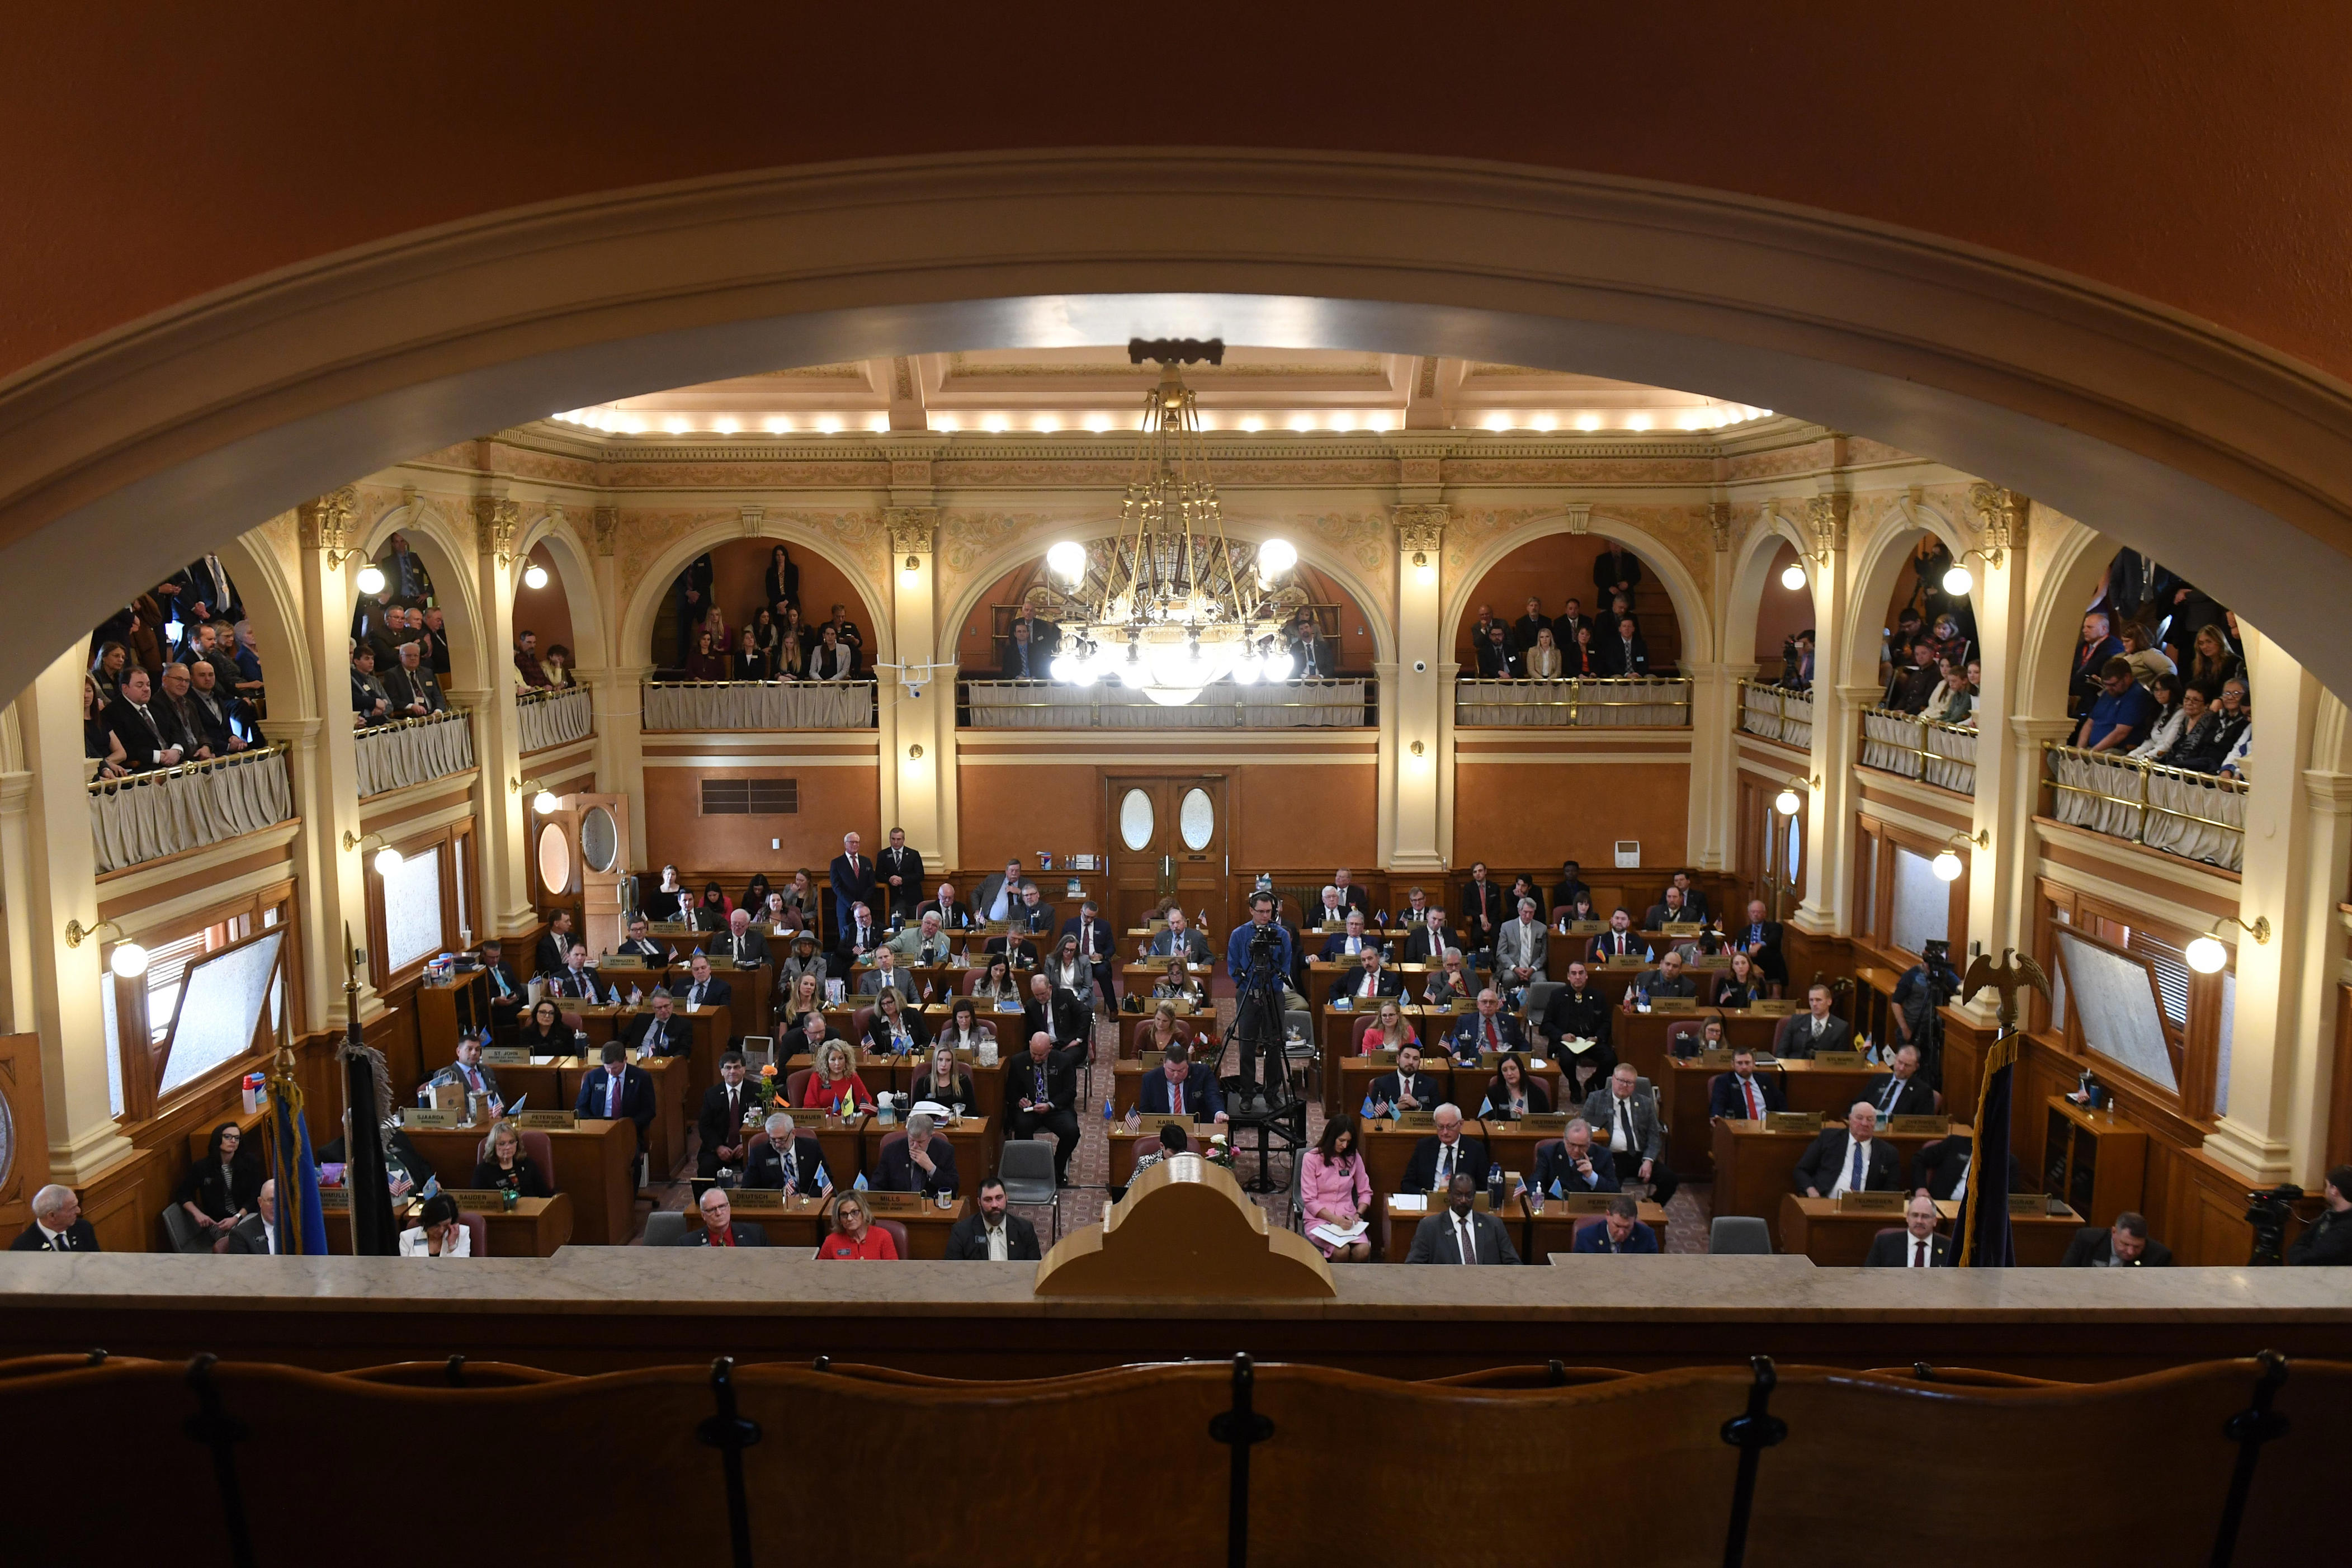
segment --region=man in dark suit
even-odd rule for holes
[[[1452,1174],[1464,1174],[1483,1186],[1490,1162],[1483,1141],[1462,1132],[1463,1117],[1459,1108],[1449,1103],[1437,1106],[1433,1118],[1435,1131],[1419,1142],[1408,1162],[1399,1190],[1408,1193],[1426,1193],[1444,1188]]]
[[[543,976],[560,973],[567,968],[566,954],[579,943],[572,934],[572,920],[569,910],[559,910],[551,916],[548,931],[542,933],[536,946],[533,973]]]
[[[1687,913],[1687,919],[1704,923],[1710,919],[1710,909],[1705,891],[1696,885],[1688,870],[1677,869],[1672,873],[1669,885],[1672,889],[1680,893],[1682,906]]]
[[[1664,891],[1660,902],[1651,907],[1645,914],[1643,922],[1643,930],[1662,931],[1669,925],[1694,923],[1697,918],[1688,908],[1680,890],[1669,885]]]
[[[732,1005],[731,984],[726,980],[714,977],[708,956],[698,952],[689,962],[689,978],[677,999],[689,1005],[689,1011],[704,1006]]]
[[[765,935],[751,928],[752,916],[749,910],[739,907],[730,915],[728,934],[711,945],[713,949],[732,961],[739,969],[753,969],[772,961]]]
[[[1613,595],[1623,593],[1630,600],[1643,579],[1643,569],[1634,553],[1612,542],[1597,556],[1592,570],[1592,578],[1600,603],[1605,605]]]
[[[1024,605],[1024,613],[1012,623],[1013,627],[1025,627],[1030,643],[1049,656],[1061,650],[1061,630],[1055,623],[1037,616]]]
[[[998,678],[1006,680],[1043,680],[1048,679],[1052,652],[1031,638],[1028,621],[1015,621],[1006,646]]]
[[[2078,1229],[2061,1262],[2063,1268],[2168,1267],[2173,1262],[2169,1247],[2148,1237],[2147,1219],[2134,1211],[2120,1212],[2111,1227],[2084,1226]]]
[[[434,1075],[433,1083],[458,1083],[470,1093],[482,1096],[486,1103],[503,1104],[501,1090],[494,1069],[481,1063],[482,1040],[476,1036],[461,1036],[455,1046],[455,1061]]]
[[[1020,862],[1015,859],[1007,862],[1002,873],[992,874],[982,882],[972,905],[977,919],[983,923],[1017,922],[1022,884],[1024,879]]]
[[[692,1227],[675,1245],[689,1247],[734,1247],[768,1246],[765,1229],[756,1223],[732,1221],[730,1197],[725,1189],[712,1185],[702,1193],[698,1205],[705,1223],[699,1229]]]
[[[566,953],[566,966],[547,979],[547,994],[579,1000],[593,1005],[602,1005],[611,1000],[607,986],[600,981],[596,971],[587,966],[585,947],[573,947]]]
[[[877,906],[875,862],[862,856],[862,836],[852,831],[843,836],[844,853],[835,858],[830,866],[830,886],[834,900],[832,912],[833,928],[836,932],[846,931],[853,907],[863,902],[870,910]]]
[[[1149,958],[1182,955],[1188,964],[1210,963],[1210,948],[1206,938],[1191,925],[1189,918],[1180,907],[1169,910],[1166,929],[1153,934],[1142,943],[1142,956]]]
[[[1654,1229],[1640,1221],[1637,1201],[1630,1195],[1621,1194],[1612,1199],[1600,1225],[1579,1225],[1571,1250],[1580,1254],[1611,1254],[1655,1255],[1662,1251]]]
[[[261,1256],[281,1255],[282,1243],[276,1209],[276,1186],[274,1179],[264,1182],[257,1196],[255,1212],[245,1216],[231,1231],[229,1253]]]
[[[740,1051],[729,1050],[719,1058],[719,1082],[708,1089],[696,1122],[698,1135],[698,1177],[704,1181],[713,1180],[721,1165],[742,1171],[751,1134],[744,1130],[745,1112],[756,1103],[754,1091],[746,1082],[746,1059]]]
[[[740,1186],[775,1191],[790,1190],[808,1198],[830,1192],[833,1184],[824,1164],[822,1148],[816,1137],[797,1131],[793,1119],[783,1111],[769,1114],[763,1125],[765,1140],[751,1149]]]
[[[1560,1140],[1549,1140],[1538,1144],[1528,1185],[1532,1190],[1551,1198],[1580,1194],[1618,1192],[1622,1188],[1607,1152],[1592,1146],[1591,1124],[1580,1116],[1570,1118]]]
[[[934,1133],[931,1116],[919,1113],[909,1117],[904,1140],[886,1141],[873,1188],[878,1191],[919,1192],[928,1197],[958,1193],[959,1176],[954,1151],[948,1139]]]
[[[1807,1012],[1785,1018],[1776,1031],[1772,1054],[1782,1059],[1810,1059],[1819,1051],[1843,1051],[1853,1049],[1853,1032],[1851,1025],[1830,1012],[1831,992],[1825,984],[1816,983],[1807,990]]]
[[[1782,944],[1784,928],[1781,922],[1767,920],[1767,905],[1760,900],[1751,900],[1748,905],[1746,924],[1730,933],[1735,950],[1747,952],[1755,964],[1768,979],[1785,987],[1788,976]]]
[[[1889,1142],[1875,1137],[1876,1115],[1868,1101],[1858,1101],[1850,1109],[1845,1126],[1827,1126],[1816,1136],[1792,1172],[1792,1186],[1804,1196],[1832,1196],[1846,1191],[1891,1191],[1900,1189],[1900,1156]]]
[[[1925,1194],[1915,1193],[1906,1205],[1904,1227],[1901,1231],[1889,1230],[1874,1237],[1864,1260],[1864,1268],[1943,1268],[1951,1266],[1949,1241],[1937,1232],[1939,1219],[1935,1201]]]
[[[1181,1042],[1165,1050],[1158,1071],[1145,1074],[1139,1087],[1139,1106],[1142,1114],[1188,1115],[1197,1120],[1224,1122],[1228,1115],[1213,1066],[1192,1061],[1189,1050]]]
[[[1486,865],[1482,861],[1473,864],[1472,879],[1462,890],[1461,904],[1465,952],[1482,951],[1491,947],[1496,932],[1508,917],[1506,890],[1488,879]]]
[[[1644,945],[1633,930],[1630,911],[1620,906],[1612,910],[1609,918],[1609,927],[1592,939],[1587,954],[1591,961],[1597,966],[1611,958],[1636,956],[1643,952]]]
[[[923,891],[924,866],[920,854],[907,846],[904,829],[894,826],[887,835],[887,845],[879,857],[876,876],[877,891],[887,900],[888,908],[903,920],[913,920]]]
[[[1015,929],[1034,933],[1042,933],[1053,929],[1054,907],[1044,900],[1041,890],[1033,880],[1024,880],[1021,886],[1021,905],[1012,917]]]
[[[1894,1052],[1891,1073],[1872,1078],[1864,1086],[1864,1097],[1870,1100],[1882,1121],[1896,1115],[1931,1115],[1935,1113],[1934,1091],[1916,1075],[1919,1063],[1918,1047],[1906,1043]]]
[[[421,644],[411,641],[401,646],[395,661],[384,671],[383,679],[393,713],[399,716],[420,717],[447,710],[447,700],[429,668],[423,667]]]
[[[1363,887],[1353,883],[1350,868],[1342,867],[1336,869],[1333,885],[1339,893],[1344,908],[1369,912],[1370,907],[1369,894]]]
[[[1732,1070],[1714,1078],[1710,1090],[1709,1118],[1759,1121],[1767,1114],[1786,1110],[1785,1096],[1776,1074],[1769,1077],[1756,1073],[1754,1050],[1743,1047],[1734,1051]]]
[[[862,900],[841,907],[840,923],[836,928],[840,939],[832,956],[833,972],[836,976],[845,978],[857,964],[864,962],[887,940],[882,923],[874,914],[870,906]]]
[[[1404,1261],[1410,1264],[1464,1266],[1467,1262],[1484,1265],[1516,1265],[1520,1261],[1503,1221],[1494,1215],[1475,1210],[1476,1182],[1466,1173],[1457,1173],[1447,1184],[1448,1207],[1422,1220]]]
[[[183,750],[171,746],[153,704],[149,675],[143,668],[134,665],[125,672],[118,697],[106,709],[106,724],[126,750],[126,765],[133,771],[173,766],[183,760]]]
[[[1044,1034],[1054,1049],[1076,1048],[1081,1060],[1090,1059],[1091,1052],[1085,1010],[1069,992],[1057,989],[1042,972],[1029,976],[1029,999],[1024,1004],[1024,1033],[1033,1036]]]
[[[1043,1032],[1032,1031],[1027,1057],[1012,1059],[1005,1068],[1006,1119],[1009,1137],[1032,1140],[1040,1130],[1055,1134],[1055,1165],[1057,1186],[1070,1185],[1066,1169],[1080,1139],[1076,1111],[1077,1067],[1087,1055],[1082,1044],[1055,1047]]]
[[[642,960],[650,965],[663,963],[667,956],[665,949],[650,938],[648,921],[642,913],[632,917],[628,924],[626,936],[616,951],[617,956]]]
[[[32,1203],[33,1222],[10,1243],[10,1251],[75,1252],[96,1253],[100,1249],[90,1224],[80,1217],[78,1194],[71,1188],[58,1184],[44,1186],[35,1194]]]
[[[1408,931],[1402,958],[1402,963],[1430,964],[1439,962],[1447,948],[1458,945],[1443,911],[1432,909],[1426,910],[1420,918],[1407,921]]]
[[[1526,601],[1526,612],[1512,626],[1512,640],[1522,652],[1536,646],[1538,632],[1553,629],[1553,620],[1541,613],[1539,598],[1532,596]]]
[[[1502,1011],[1500,996],[1492,986],[1482,989],[1476,999],[1476,1012],[1461,1016],[1449,1037],[1449,1051],[1458,1060],[1475,1062],[1481,1052],[1521,1052],[1527,1047],[1517,1016]]]
[[[961,1219],[950,1230],[945,1257],[950,1260],[980,1261],[1038,1261],[1042,1255],[1034,1226],[1008,1213],[1004,1184],[992,1174],[982,1181],[978,1191],[978,1211]]]
[[[1554,910],[1571,908],[1579,897],[1591,898],[1591,890],[1581,878],[1580,862],[1571,859],[1563,862],[1561,880],[1554,884],[1549,890],[1550,908]]]
[[[1442,1092],[1433,1078],[1420,1070],[1423,1056],[1420,1047],[1409,1045],[1399,1048],[1394,1069],[1373,1079],[1368,1097],[1374,1109],[1370,1114],[1383,1119],[1399,1112],[1412,1113],[1431,1111],[1441,1100]]]
[[[1649,657],[1645,640],[1638,633],[1634,620],[1629,616],[1619,619],[1614,633],[1596,647],[1607,674],[1613,678],[1635,678],[1645,676],[1649,670]]]
[[[1967,1182],[1973,1161],[1973,1141],[1968,1137],[1949,1136],[1922,1144],[1915,1159],[1911,1187],[1927,1191],[1937,1201],[1956,1201],[1965,1197]],[[2013,1152],[2008,1157],[2009,1178],[2007,1191],[2013,1194],[2022,1189],[2025,1181],[2022,1164]]]
[[[953,931],[968,929],[977,923],[977,916],[971,906],[960,900],[953,884],[950,882],[940,885],[934,898],[920,904],[915,912],[918,921],[924,914],[938,913],[942,930]]]
[[[1328,963],[1337,960],[1352,960],[1368,948],[1382,947],[1381,941],[1367,934],[1369,918],[1360,910],[1351,910],[1343,916],[1343,930],[1326,939],[1318,955],[1319,961]]]
[[[1556,1048],[1563,1039],[1572,1037],[1607,1044],[1610,1038],[1610,1022],[1613,1008],[1606,996],[1591,983],[1588,965],[1580,961],[1570,962],[1563,981],[1549,1000],[1535,1030],[1539,1047]]]
[[[1575,646],[1575,635],[1579,627],[1591,625],[1590,619],[1582,611],[1580,600],[1571,597],[1565,601],[1562,614],[1552,618],[1551,625],[1555,645],[1565,648]],[[1573,900],[1555,900],[1561,903]]]
[[[502,943],[493,937],[480,943],[478,952],[491,1005],[493,1022],[503,1026],[517,1022],[525,996],[525,987],[510,964],[504,960]]]
[[[174,597],[177,612],[184,620],[192,623],[198,618],[235,622],[245,617],[240,596],[217,555],[209,553],[176,574],[170,581],[179,589]]]
[[[1485,639],[1477,644],[1475,650],[1477,676],[1485,679],[1510,679],[1524,675],[1524,660],[1520,652],[1510,645],[1507,627],[1498,620],[1488,626]]]
[[[656,985],[648,997],[649,1008],[631,1022],[623,1036],[625,1045],[638,1055],[667,1058],[689,1055],[692,1047],[692,1033],[689,1025],[677,1016],[672,997],[667,989]]]
[[[1090,900],[1082,903],[1079,913],[1063,922],[1059,935],[1077,938],[1079,957],[1098,965],[1110,966],[1116,962],[1116,934],[1108,921],[1101,918],[1097,905]]]
[[[1342,998],[1350,1000],[1357,1010],[1377,1010],[1380,998],[1402,996],[1403,987],[1400,974],[1385,970],[1380,947],[1370,944],[1362,951],[1358,970],[1337,976],[1329,989],[1326,1002],[1336,1005]]]
[[[641,1158],[645,1152],[647,1131],[656,1110],[656,1094],[650,1076],[643,1069],[626,1062],[624,1047],[616,1040],[603,1047],[601,1069],[584,1076],[573,1110],[579,1119],[625,1120],[634,1123],[636,1131],[636,1152]]]
[[[1619,1062],[1607,1085],[1590,1095],[1582,1110],[1586,1121],[1596,1129],[1607,1129],[1611,1134],[1610,1158],[1619,1181],[1637,1180],[1649,1184],[1653,1199],[1661,1204],[1668,1203],[1678,1187],[1678,1176],[1665,1163],[1666,1135],[1664,1121],[1658,1115],[1654,1096],[1632,1062]]]

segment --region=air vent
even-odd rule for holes
[[[761,777],[746,779],[704,779],[701,783],[700,812],[703,816],[731,815],[760,816],[796,815],[798,810],[797,779],[785,777]]]

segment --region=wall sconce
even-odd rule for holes
[[[924,750],[920,743],[914,743],[909,745],[908,753],[909,760],[919,761],[924,756]]]
[[[1955,596],[1963,596],[1971,593],[1974,585],[1973,575],[1964,563],[1971,557],[1982,559],[1990,568],[1998,569],[2002,565],[2003,552],[1998,546],[1990,551],[1971,546],[1963,552],[1943,575],[1941,584],[1946,593]]]
[[[77,948],[84,942],[110,931],[120,939],[110,956],[109,967],[111,973],[123,979],[136,979],[145,973],[149,964],[149,953],[141,944],[127,939],[121,927],[113,920],[101,920],[90,928],[83,928],[77,919],[68,921],[64,933],[69,948]]]
[[[549,574],[543,566],[534,563],[526,567],[521,576],[525,586],[535,591],[545,587],[549,580]]]
[[[1937,878],[1947,882],[1956,881],[1963,870],[1963,863],[1957,850],[1962,845],[1983,848],[1990,848],[1990,832],[1988,828],[1971,836],[1954,834],[1949,837],[1946,847],[1932,859],[1931,868]]]
[[[341,836],[342,847],[347,851],[363,850],[371,845],[380,847],[373,864],[379,875],[388,876],[402,864],[403,857],[379,834],[369,834],[362,837],[347,830]]]
[[[1801,589],[1806,585],[1807,578],[1804,567],[1801,563],[1793,563],[1785,568],[1780,575],[1781,585],[1786,589],[1793,591]]]
[[[559,808],[560,801],[541,781],[526,781],[509,778],[510,793],[519,794],[530,784],[539,785],[530,801],[532,811],[542,816],[551,814]]]
[[[373,595],[380,594],[385,586],[386,579],[382,570],[371,562],[362,566],[356,575],[356,584],[362,595]],[[329,552],[328,563],[331,569],[340,565],[341,559],[356,552],[348,551],[340,553]]]
[[[1416,572],[1419,581],[1425,584],[1435,582],[1436,567],[1426,550],[1416,550],[1412,556],[1411,563]]]
[[[910,553],[906,558],[900,571],[900,585],[911,588],[919,582],[920,562],[917,555]]]
[[[1798,793],[1801,789],[1818,788],[1821,781],[1817,775],[1810,780],[1792,774],[1787,783],[1775,797],[1774,809],[1783,817],[1793,817],[1802,803]]]
[[[2185,950],[2185,959],[2189,968],[2199,973],[2209,974],[2220,972],[2227,964],[2229,954],[2223,944],[2210,933],[2193,940]],[[2259,916],[2252,925],[2237,917],[2224,916],[2216,921],[2213,930],[2217,932],[2224,923],[2237,925],[2251,934],[2258,944],[2265,944],[2271,939],[2272,928],[2266,916]]]

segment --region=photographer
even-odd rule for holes
[[[2328,1171],[2324,1194],[2326,1206],[2320,1215],[2309,1224],[2295,1242],[2286,1249],[2284,1261],[2290,1266],[2352,1266],[2352,1164]]]
[[[1241,1044],[1241,1073],[1245,1093],[1260,1080],[1259,1057],[1263,1052],[1265,1079],[1270,1092],[1284,1073],[1282,1028],[1286,984],[1297,959],[1289,930],[1275,920],[1276,900],[1270,889],[1263,886],[1250,896],[1251,921],[1230,933],[1226,965],[1239,994],[1233,1037]]]
[[[1923,962],[1906,972],[1896,982],[1892,995],[1896,1038],[1888,1044],[1896,1048],[1906,1045],[1916,1048],[1930,1085],[1940,1080],[1940,1041],[1937,1013],[1957,991],[1960,977],[1948,963],[1948,942],[1930,942],[1924,945]]]

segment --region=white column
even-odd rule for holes
[[[1737,748],[1738,720],[1738,683],[1757,674],[1756,664],[1685,663],[1684,672],[1692,679],[1692,729],[1686,862],[1697,869],[1720,872],[1730,868],[1735,836]]]
[[[945,805],[955,788],[954,752],[955,669],[921,669],[934,659],[938,641],[933,543],[937,511],[929,507],[899,507],[884,511],[892,546],[889,571],[894,648],[902,671],[877,670],[877,723],[883,810],[878,830],[900,826],[928,865],[953,866],[952,818]],[[911,692],[902,676],[922,683],[919,697]]]
[[[643,718],[644,683],[653,672],[652,665],[634,664],[577,671],[589,692],[599,790],[621,795],[627,801],[634,852],[641,858],[646,842],[643,803]]]
[[[1990,486],[1978,485],[1971,495],[1984,547],[2000,555],[1998,566],[1981,559],[1970,563],[1976,581],[1970,600],[1978,628],[1980,682],[1977,718],[1977,763],[1970,832],[1989,837],[1989,845],[1971,847],[1966,935],[1997,957],[2004,948],[2031,949],[2031,882],[2035,857],[2032,819],[2039,792],[2040,750],[2010,722],[2021,686],[2026,599],[2023,584],[2026,498]],[[1997,1003],[1989,992],[1979,1002],[1988,1020],[1997,1016]],[[1956,963],[1965,970],[1966,957],[1956,953]]]
[[[30,804],[36,775],[20,766],[0,773],[0,911],[5,917],[5,975],[0,999],[7,1016],[0,1021],[0,1032],[30,1032],[37,1014],[32,952],[36,932],[33,921]],[[19,717],[12,705],[8,712],[10,728],[15,730]],[[23,762],[21,744],[12,747],[12,762]]]
[[[520,752],[519,726],[513,707],[514,582],[518,565],[512,554],[520,531],[520,503],[495,493],[474,497],[479,607],[483,624],[479,639],[479,667],[467,679],[463,701],[474,710],[476,756],[479,773],[474,802],[479,825],[484,917],[479,936],[507,938],[527,933],[537,922],[529,867],[529,835]]]
[[[1815,638],[1814,721],[1811,733],[1811,774],[1813,782],[1806,792],[1807,824],[1802,899],[1790,922],[1810,934],[1823,935],[1850,931],[1849,869],[1852,832],[1852,777],[1858,749],[1858,711],[1879,697],[1877,689],[1836,684],[1850,658],[1843,635],[1850,590],[1846,557],[1846,525],[1851,497],[1836,491],[1810,498],[1803,525],[1812,542],[1814,558],[1806,563],[1813,603]]]
[[[1387,869],[1411,871],[1441,869],[1451,854],[1453,677],[1455,667],[1445,661],[1442,621],[1444,535],[1451,508],[1443,505],[1419,504],[1397,508],[1397,658],[1380,667],[1380,762],[1384,826],[1380,842]]]
[[[299,853],[312,857],[304,867],[312,877],[310,904],[319,926],[307,987],[319,1027],[347,1022],[342,987],[344,932],[353,946],[367,945],[366,900],[354,736],[348,700],[355,557],[354,490],[346,487],[302,505],[298,510],[305,654],[310,660],[321,713],[293,716],[317,722],[313,745],[290,754],[295,802],[304,819]],[[360,973],[359,1005],[362,1021],[383,1011],[365,967]],[[263,726],[268,738],[299,738],[302,727],[281,719]]]

